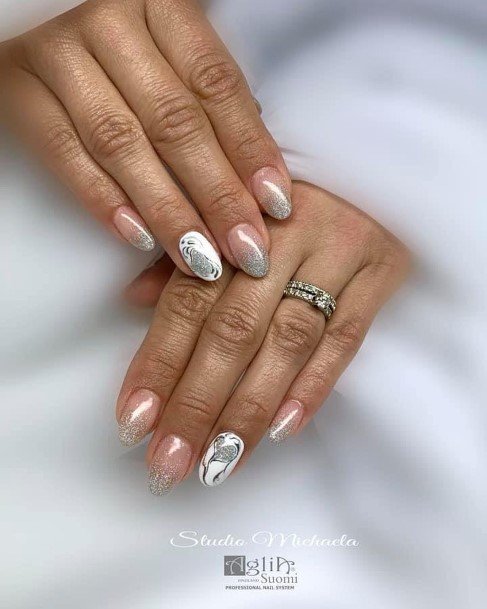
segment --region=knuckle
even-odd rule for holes
[[[299,392],[302,399],[305,403],[318,403],[322,402],[327,393],[332,389],[333,385],[330,378],[330,372],[333,362],[328,361],[328,357],[324,356],[321,361],[308,368],[300,380]]]
[[[57,61],[63,61],[67,59],[71,56],[73,49],[78,47],[79,39],[75,30],[65,16],[61,15],[44,24],[38,29],[33,31],[31,35],[24,36],[26,54],[36,63],[39,60],[47,65],[50,65]]]
[[[99,159],[106,161],[116,158],[122,161],[135,153],[138,145],[144,136],[143,130],[136,120],[123,114],[106,108],[104,109],[98,109],[91,118],[91,130],[89,138],[89,146],[95,156]]]
[[[257,130],[247,130],[240,134],[239,133],[237,145],[236,144],[234,154],[240,161],[252,161],[261,160],[263,144],[265,141],[262,133]]]
[[[215,418],[215,409],[211,398],[200,391],[188,391],[182,396],[178,397],[176,403],[179,413],[180,420],[185,428],[189,426],[199,429],[201,434],[201,425],[210,423]]]
[[[182,144],[193,141],[204,129],[205,125],[204,117],[201,109],[197,103],[193,100],[181,96],[167,99],[162,98],[153,103],[148,113],[151,118],[148,127],[149,137],[156,148],[161,147],[163,148],[169,145]]]
[[[193,66],[189,74],[189,79],[190,87],[197,97],[203,100],[207,100],[224,101],[236,95],[242,90],[243,84],[243,78],[238,68],[228,59],[220,53],[212,51],[199,52],[199,54],[192,63]]]
[[[168,225],[176,233],[182,233],[187,231],[187,213],[184,207],[187,203],[183,197],[179,197],[173,193],[158,189],[158,190],[152,193],[154,198],[147,204],[147,216],[150,220],[151,226],[155,229],[164,230]]]
[[[308,354],[315,346],[319,338],[319,327],[316,318],[312,315],[293,311],[276,315],[270,329],[270,340],[279,350],[292,356]]]
[[[175,384],[181,375],[182,370],[172,362],[178,361],[177,358],[171,357],[174,355],[168,347],[160,343],[150,342],[144,350],[143,359],[143,382],[146,386],[158,388],[157,389],[162,398],[168,398]]]
[[[75,130],[66,123],[61,121],[53,121],[47,126],[46,133],[46,138],[42,145],[42,149],[47,155],[56,159],[61,159],[68,161],[78,156],[81,150],[79,138]]]
[[[261,338],[259,328],[258,318],[243,305],[234,304],[223,307],[214,308],[209,314],[205,328],[205,332],[218,341],[220,347],[231,354],[236,354],[243,349],[247,349],[258,344]]]
[[[148,217],[150,217],[154,225],[169,225],[177,232],[180,228],[184,228],[182,221],[184,218],[183,201],[169,192],[156,192],[152,201],[148,203],[147,208]]]
[[[243,195],[236,186],[230,184],[226,184],[222,182],[211,189],[206,207],[209,215],[217,217],[226,222],[233,222],[238,219],[238,211],[242,206]]]
[[[358,350],[365,336],[365,330],[358,320],[342,320],[336,322],[331,325],[327,332],[327,340],[335,353],[339,355],[344,354],[353,354]]]
[[[202,326],[207,317],[213,304],[214,296],[214,291],[211,286],[203,285],[195,280],[189,279],[179,279],[174,285],[167,288],[163,296],[165,307],[169,313],[178,319],[183,319],[195,325]]]
[[[248,428],[249,424],[254,428],[259,427],[263,424],[267,423],[269,418],[269,412],[266,406],[267,401],[263,398],[253,395],[245,395],[238,399],[239,414],[240,426]]]

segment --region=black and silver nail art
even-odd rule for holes
[[[216,486],[222,483],[228,477],[235,467],[243,454],[244,448],[244,442],[240,437],[231,432],[223,432],[215,438],[208,448],[200,464],[199,473],[200,481],[207,486]]]
[[[222,275],[222,266],[221,261],[217,253],[211,244],[201,233],[195,231],[191,231],[182,236],[179,243],[180,253],[190,268],[197,276],[206,281],[215,281]]]

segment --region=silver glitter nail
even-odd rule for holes
[[[267,252],[263,249],[248,249],[239,259],[240,267],[249,275],[258,278],[264,277],[268,273],[269,267],[269,258]]]
[[[151,234],[144,230],[140,228],[138,235],[133,239],[132,244],[139,249],[143,251],[148,251],[146,252],[152,251],[155,247],[156,243],[154,238]]]
[[[177,474],[167,469],[165,471],[161,471],[157,466],[152,466],[149,475],[149,489],[152,494],[158,496],[162,496],[168,494],[174,487],[178,480]]]
[[[152,415],[147,411],[140,412],[130,412],[122,416],[119,425],[119,439],[122,445],[129,447],[136,445],[145,437],[152,422]]]
[[[291,426],[277,424],[272,426],[269,430],[268,436],[270,441],[274,444],[278,445],[284,441],[290,434],[292,430]]]
[[[263,184],[267,191],[265,199],[265,207],[269,215],[278,220],[284,220],[290,216],[292,209],[292,205],[289,196],[276,184],[266,179]]]
[[[282,405],[272,423],[268,432],[268,437],[271,442],[277,445],[283,442],[286,438],[297,430],[302,419],[304,410],[302,404],[296,400],[289,400]]]
[[[191,446],[187,441],[180,437],[173,434],[170,434],[161,441],[158,446],[150,468],[149,477],[149,489],[152,494],[160,496],[168,493],[182,480],[190,465],[192,457],[192,451]]]

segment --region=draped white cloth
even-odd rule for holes
[[[411,283],[384,309],[360,353],[308,431],[277,450],[263,442],[244,470],[218,489],[203,488],[194,476],[167,498],[155,498],[147,492],[143,446],[127,451],[118,446],[113,411],[117,390],[132,355],[147,328],[149,316],[125,309],[118,299],[119,290],[149,261],[148,257],[114,241],[72,201],[69,195],[2,133],[0,192],[2,214],[1,391],[0,459],[1,485],[0,605],[12,609],[144,609],[210,607],[404,608],[475,609],[486,606],[486,381],[487,341],[485,270],[486,261],[487,49],[482,39],[487,21],[487,6],[484,1],[413,0],[221,0],[211,5],[212,19],[247,72],[268,124],[284,151],[294,177],[309,180],[351,200],[401,236],[415,252],[418,270]],[[298,582],[294,591],[230,591],[223,588],[235,579],[223,576],[223,555],[282,556],[295,561]],[[76,4],[67,0],[0,0],[1,36],[10,35]],[[324,538],[353,537],[361,544],[354,548],[304,547],[264,548],[249,540],[254,532],[264,530]],[[228,534],[248,540],[246,547],[174,548],[168,541],[183,529],[221,539]]]

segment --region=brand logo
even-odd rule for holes
[[[237,555],[233,556],[224,556],[224,576],[235,576],[258,577],[264,582],[271,582],[271,576],[274,583],[296,583],[296,575],[295,562],[280,556],[270,557],[265,556],[248,560],[245,555]]]

